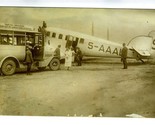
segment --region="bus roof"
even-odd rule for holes
[[[25,32],[34,33],[40,33],[36,30],[35,29],[35,28],[29,26],[17,24],[0,24],[0,30],[11,31]]]

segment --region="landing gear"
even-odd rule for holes
[[[144,65],[145,62],[141,59],[139,55],[137,55],[137,60],[140,60]]]
[[[138,59],[144,64],[145,63],[142,59]]]

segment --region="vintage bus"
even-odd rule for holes
[[[44,69],[48,66],[51,70],[58,70],[60,65],[60,62],[58,58],[54,56],[54,52],[51,50],[46,50],[47,47],[48,49],[48,42],[46,34],[44,34],[40,32],[37,31],[31,27],[22,25],[6,24],[0,24],[0,70],[2,74],[7,75],[11,75],[15,73],[16,72],[16,68],[26,67],[26,65],[24,65],[25,56],[26,52],[26,46],[29,45],[32,47],[32,53],[34,61],[35,61],[34,66],[36,66],[39,70],[43,70]]]

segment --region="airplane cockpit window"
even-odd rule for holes
[[[60,33],[58,38],[61,39],[63,38],[63,35],[61,34]]]
[[[53,39],[54,38],[56,37],[56,33],[53,32],[52,35]]]

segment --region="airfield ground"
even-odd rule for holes
[[[48,116],[88,116],[92,116],[97,117],[101,115],[104,117],[126,117],[127,114],[132,114],[132,113],[140,115],[144,117],[155,118],[155,65],[149,64],[130,63],[127,70],[122,69],[122,65],[118,60],[118,63],[106,62],[102,60],[89,60],[85,61],[81,67],[74,66],[69,72],[64,67],[64,65],[61,65],[61,70],[55,71],[50,71],[48,70],[40,72],[39,71],[35,71],[28,77],[25,72],[16,73],[12,76],[0,76],[0,115],[5,115]]]

